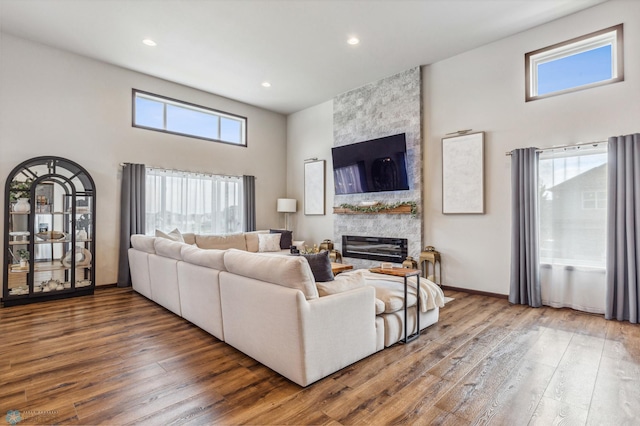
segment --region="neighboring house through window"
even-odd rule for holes
[[[175,228],[183,232],[190,232],[202,234],[225,234],[242,232],[244,227],[243,181],[241,177],[225,176],[169,170],[146,168],[146,234],[153,235],[156,228],[167,233]]]

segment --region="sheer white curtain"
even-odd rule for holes
[[[540,273],[542,304],[555,307],[567,307],[593,313],[605,313],[606,272],[607,185],[607,148],[605,143],[596,146],[583,146],[579,148],[545,151],[540,154],[539,162]]]
[[[181,171],[147,168],[146,179],[146,234],[152,235],[158,229],[167,232],[177,227],[181,232],[192,232],[202,234],[224,234],[242,232],[244,227],[244,202],[242,177],[234,177],[194,173]]]

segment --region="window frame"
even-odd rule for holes
[[[623,34],[623,23],[542,48],[525,54],[525,98],[526,102],[555,96],[624,81]],[[597,48],[605,46],[611,44],[612,48],[612,59],[613,77],[609,79],[560,90],[541,95],[537,95],[537,65],[555,60],[561,59]]]
[[[203,106],[140,90],[134,88],[132,91],[132,127],[164,133],[226,144],[235,146],[248,147],[248,118],[243,116]],[[166,105],[171,105],[211,115],[217,117],[218,121],[218,136],[222,132],[220,123],[222,118],[227,118],[239,121],[241,124],[240,132],[241,142],[237,143],[220,139],[212,138],[169,130],[166,129],[167,123]],[[152,127],[141,125],[136,123],[136,100],[139,94],[141,98],[163,103],[163,128]]]

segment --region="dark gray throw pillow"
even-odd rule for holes
[[[316,282],[325,282],[334,280],[334,275],[331,268],[331,264],[328,251],[324,251],[316,254],[302,254],[307,260],[310,266]]]
[[[280,248],[283,249],[288,249],[291,247],[292,243],[292,231],[288,230],[269,229],[271,234],[278,233],[282,234],[281,235],[280,244]]]

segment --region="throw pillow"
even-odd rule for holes
[[[280,242],[281,234],[258,234],[259,245],[258,250],[260,252],[271,252],[280,251]]]
[[[334,276],[331,268],[331,264],[328,250],[320,253],[314,254],[302,254],[302,256],[306,258],[310,266],[316,282],[325,282],[334,280]]]
[[[289,249],[292,244],[292,231],[286,230],[270,229],[270,234],[279,233],[281,234],[280,244],[280,248],[283,249]]]
[[[176,227],[175,229],[169,232],[170,233],[165,233],[157,229],[155,231],[155,236],[167,239],[174,241],[183,242],[184,244],[184,239],[182,235],[179,230]]]

